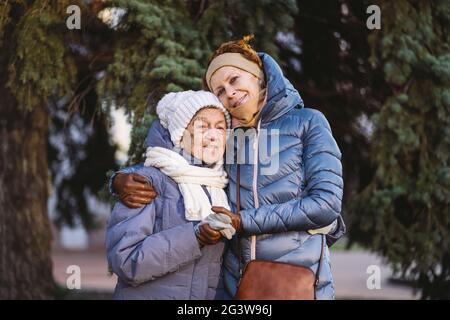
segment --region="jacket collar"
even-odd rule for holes
[[[268,123],[280,117],[294,108],[297,107],[303,108],[304,106],[303,101],[299,93],[284,75],[278,63],[268,54],[261,52],[258,54],[263,63],[266,78],[268,94],[266,103],[261,113],[261,123],[263,124]]]

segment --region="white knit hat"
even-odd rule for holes
[[[229,113],[215,95],[208,91],[190,91],[176,92],[172,92],[167,94],[158,102],[156,111],[161,123],[163,127],[169,130],[172,141],[176,147],[180,147],[180,142],[182,138],[184,131],[196,113],[200,110],[207,107],[216,107],[224,113],[228,127],[230,127],[231,122]]]

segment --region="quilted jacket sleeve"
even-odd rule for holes
[[[108,262],[114,273],[125,282],[134,286],[157,278],[169,273],[177,271],[180,267],[195,260],[201,256],[201,251],[194,232],[194,228],[192,223],[183,224],[157,233],[153,233],[153,226],[155,218],[155,203],[150,204],[138,209],[129,209],[121,203],[117,203],[113,210],[112,219],[107,229],[106,241]]]
[[[176,271],[181,267],[196,260],[202,255],[200,247],[195,234],[193,223],[189,222],[156,232],[154,230],[156,211],[168,206],[157,206],[155,201],[141,208],[133,209],[127,207],[121,202],[117,202],[113,209],[106,231],[106,243],[108,263],[114,272],[125,282],[133,286],[146,282]],[[164,180],[159,181],[160,175],[148,168],[143,168],[137,172],[148,179],[159,188],[165,185]],[[162,193],[164,190],[159,189]],[[171,201],[167,199],[163,201]]]
[[[309,125],[305,131],[303,141],[304,149],[302,154],[305,173],[306,185],[302,197],[280,204],[264,205],[257,209],[249,209],[241,211],[241,216],[243,232],[247,234],[260,234],[293,231],[303,231],[320,228],[328,225],[340,216],[343,191],[343,186],[341,158],[341,153],[333,136],[328,122],[321,112],[314,110],[313,114],[309,121]]]

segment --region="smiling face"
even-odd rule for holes
[[[211,85],[211,90],[219,99],[227,110],[234,116],[236,116],[232,110],[244,104],[249,110],[257,110],[259,101],[260,100],[261,86],[259,79],[255,75],[232,66],[226,66],[219,69],[212,75],[210,83]],[[246,119],[238,119],[239,120],[248,120]]]
[[[190,154],[208,164],[212,164],[218,162],[224,155],[226,140],[226,129],[227,127],[224,113],[217,108],[209,107],[200,110],[192,119],[185,131],[181,143],[181,147],[190,153]]]

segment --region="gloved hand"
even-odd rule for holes
[[[225,208],[224,207],[212,206],[211,210],[216,213],[220,213],[226,215],[231,218],[231,224],[237,233],[239,233],[241,229],[241,218],[239,214],[236,214]]]
[[[215,214],[217,213],[212,213],[201,222],[200,224],[208,224],[212,229],[217,230],[225,237],[229,240],[231,240],[236,231],[233,227],[231,223],[232,223],[232,219],[227,215],[221,213]]]
[[[201,246],[208,245],[213,245],[219,242],[221,237],[221,233],[220,232],[213,229],[207,224],[203,224],[199,223],[194,228],[194,229],[197,239]]]
[[[151,186],[146,178],[136,173],[132,173],[128,174],[124,173],[120,173],[116,175],[113,181],[113,189],[118,195],[121,201],[127,206],[131,208],[139,208],[151,202],[156,198],[157,194],[153,187]]]
[[[316,229],[312,229],[308,230],[308,233],[312,235],[317,234],[322,234],[326,235],[326,234],[334,232],[337,226],[337,220],[336,220],[331,223],[331,224],[321,228]]]

